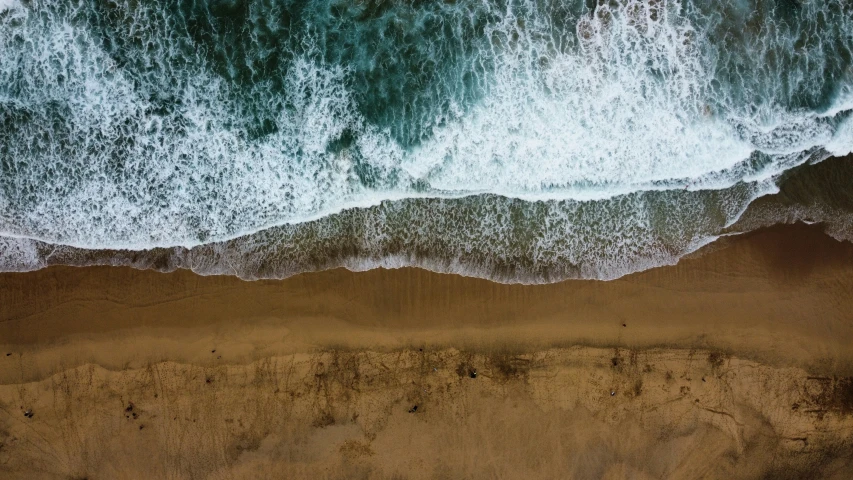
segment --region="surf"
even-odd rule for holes
[[[209,252],[247,242],[269,252],[290,241],[308,254],[346,243],[360,254],[335,260],[352,268],[413,265],[509,280],[512,260],[526,265],[516,277],[540,281],[572,277],[610,278],[674,260],[710,241],[757,198],[775,191],[779,177],[791,169],[850,151],[853,13],[846,2],[777,3],[758,0],[721,5],[673,1],[573,2],[569,1],[409,2],[132,2],[105,3],[80,0],[10,3],[0,14],[0,234],[5,240],[3,269],[35,268],[48,244],[56,249]],[[269,270],[271,276],[323,266],[300,260],[300,254]],[[396,250],[396,246],[416,237],[421,254]],[[338,232],[314,237],[318,244],[292,240],[303,232]],[[408,233],[414,222],[433,226],[427,233]],[[241,253],[234,262],[259,263]],[[468,256],[476,244],[484,245],[475,258]]]

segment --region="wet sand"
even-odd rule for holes
[[[835,241],[814,226],[783,226],[730,238],[674,266],[658,268],[609,282],[573,281],[537,286],[508,285],[415,269],[319,272],[277,281],[246,282],[230,277],[202,277],[183,271],[166,274],[114,267],[53,267],[36,272],[0,275],[0,478],[708,478],[851,478],[853,463],[853,244]]]

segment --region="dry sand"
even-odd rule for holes
[[[200,277],[186,271],[167,274],[123,268],[51,268],[36,272],[0,276],[0,478],[207,478],[853,478],[853,245],[832,240],[814,227],[788,226],[729,239],[683,262],[610,282],[574,281],[538,286],[506,285],[413,269],[355,273],[339,270],[302,275],[281,281],[244,282],[231,277]]]

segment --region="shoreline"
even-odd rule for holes
[[[716,349],[768,363],[853,373],[853,326],[849,312],[853,311],[853,244],[832,240],[816,226],[784,225],[725,239],[675,265],[652,269],[611,281],[573,280],[547,285],[511,285],[411,268],[354,272],[341,269],[303,274],[283,280],[246,281],[226,276],[203,277],[187,271],[164,273],[120,267],[51,267],[36,272],[0,274],[0,285],[5,299],[0,305],[0,350],[24,357],[20,371],[0,370],[0,382],[29,381],[53,374],[59,364],[63,369],[91,363],[114,369],[165,360],[191,363],[208,361],[209,351],[218,348],[228,363],[248,363],[264,357],[331,347],[354,349],[398,349],[420,344],[481,350],[509,345],[528,350],[573,345],[631,348],[667,347]]]
[[[636,256],[600,251],[537,263],[530,248],[538,247],[527,243],[530,239],[515,238],[522,251],[508,256],[490,247],[467,249],[449,248],[456,241],[447,232],[431,240],[419,235],[407,246],[402,238],[408,238],[402,229],[392,234],[393,240],[381,247],[365,240],[372,235],[362,229],[372,213],[360,209],[342,212],[340,220],[347,226],[330,227],[338,222],[330,217],[318,223],[273,227],[227,241],[204,243],[194,248],[174,247],[143,250],[92,250],[30,239],[0,238],[0,250],[7,249],[0,262],[7,272],[33,271],[53,266],[123,266],[167,272],[186,269],[201,275],[233,275],[246,280],[284,280],[295,275],[341,268],[363,271],[367,269],[412,267],[442,273],[476,277],[505,284],[533,284],[556,283],[570,279],[617,279],[629,274],[672,264],[695,254],[695,248],[706,251],[722,237],[798,222],[822,224],[824,232],[839,240],[853,241],[853,198],[848,191],[848,179],[853,173],[853,156],[832,157],[813,165],[795,167],[779,177],[779,192],[754,198],[733,223],[684,243],[677,239],[681,234],[661,231],[662,237],[640,249],[645,255]],[[546,214],[535,210],[515,212],[521,216]],[[619,235],[620,227],[614,225],[611,233]],[[440,203],[431,207],[424,205],[417,208],[442,208]],[[570,229],[563,237],[574,238]],[[704,212],[714,217],[722,213]],[[649,240],[641,235],[639,242]],[[564,254],[570,251],[558,248]]]

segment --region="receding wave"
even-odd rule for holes
[[[736,2],[513,0],[430,2],[371,0],[360,2],[323,0],[191,1],[0,0],[0,270],[27,270],[51,264],[129,264],[146,268],[190,268],[201,273],[266,278],[337,266],[359,269],[410,265],[506,281],[543,282],[571,278],[609,278],[674,261],[738,225],[764,225],[771,216],[740,218],[752,201],[775,192],[789,171],[853,151],[853,4],[842,0],[819,2],[745,0]]]

